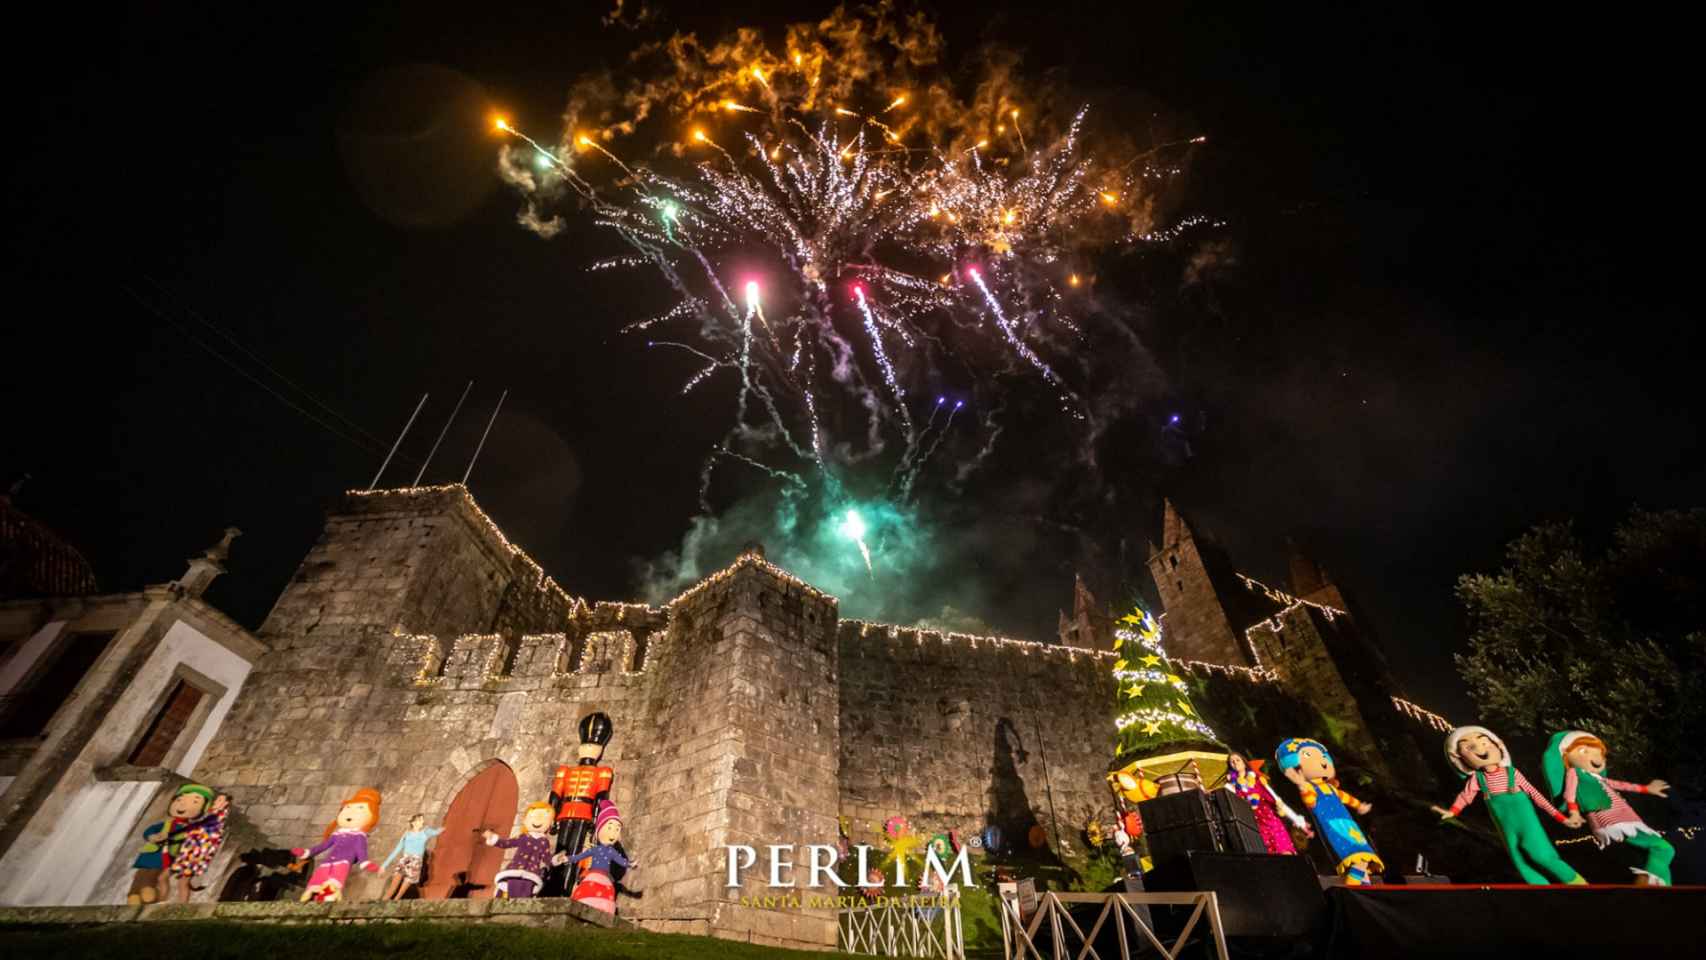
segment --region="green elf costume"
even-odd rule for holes
[[[1560,857],[1537,816],[1536,807],[1561,824],[1568,820],[1510,763],[1510,753],[1500,738],[1484,727],[1470,725],[1451,730],[1444,743],[1447,759],[1467,782],[1449,809],[1434,808],[1445,819],[1456,818],[1479,794],[1485,797],[1490,818],[1504,841],[1513,865],[1526,884],[1540,885],[1552,883],[1585,884],[1586,880]]]
[[[1622,796],[1621,791],[1664,797],[1670,785],[1658,779],[1644,785],[1605,778],[1606,747],[1597,736],[1577,729],[1554,734],[1542,759],[1545,778],[1552,796],[1562,799],[1572,815],[1585,815],[1600,850],[1619,840],[1645,852],[1647,858],[1644,868],[1631,868],[1642,884],[1671,885],[1670,865],[1675,850],[1660,833],[1646,824]]]

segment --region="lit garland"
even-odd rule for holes
[[[977,635],[955,631],[946,632],[852,619],[841,620],[843,628],[857,626],[860,639],[867,639],[873,630],[881,631],[888,640],[899,640],[903,634],[912,634],[919,645],[925,644],[927,637],[933,637],[944,643],[962,643],[973,649],[983,645],[1012,647],[1027,655],[1033,652],[1049,654],[1064,654],[1074,662],[1079,655],[1094,658],[1110,658],[1117,655],[1112,651],[1099,651],[1068,646],[1064,644],[1023,640],[995,635]]]
[[[1692,841],[1696,839],[1703,827],[1685,825],[1662,830],[1655,830],[1660,834],[1668,836],[1674,835],[1683,840]],[[1589,834],[1560,840],[1553,840],[1554,845],[1569,845],[1587,842],[1593,842],[1597,839],[1591,834]]]
[[[1194,660],[1169,659],[1174,666],[1192,672],[1201,673],[1209,676],[1220,675],[1244,680],[1253,683],[1277,682],[1278,676],[1274,671],[1259,666],[1249,667],[1233,664],[1223,664]]]
[[[573,646],[568,633],[525,634],[508,643],[502,634],[464,634],[451,639],[447,648],[435,635],[411,634],[398,630],[394,634],[399,640],[416,644],[418,667],[411,680],[415,686],[430,687],[444,685],[447,679],[440,671],[458,651],[471,646],[484,646],[488,648],[482,671],[483,682],[495,682],[510,679],[502,670],[503,662],[511,651],[533,643],[550,643],[556,651],[550,676],[555,679],[589,673],[588,666],[594,659],[610,659],[613,641],[621,641],[620,653],[613,661],[622,676],[633,677],[645,674],[645,663],[638,662],[638,640],[630,629],[598,631],[588,634],[580,664],[569,670]],[[656,630],[647,639],[659,642],[666,634],[666,630]],[[648,649],[648,661],[655,649]]]
[[[346,495],[358,497],[389,497],[415,499],[430,498],[449,493],[455,492],[477,520],[502,548],[521,561],[535,576],[535,587],[560,599],[568,609],[570,617],[574,616],[577,609],[586,606],[586,601],[569,595],[523,549],[509,541],[502,531],[479,506],[465,486],[459,482],[432,486],[370,490],[349,490]]]
[[[707,577],[670,600],[664,607],[672,610],[675,606],[693,597],[706,588],[721,584],[747,566],[753,566],[803,591],[813,598],[838,607],[838,599],[819,590],[797,577],[764,559],[756,553],[750,552],[742,555],[727,567]]]
[[[440,679],[438,675],[439,668],[449,655],[449,651],[442,649],[436,637],[432,635],[411,635],[398,631],[393,634],[403,641],[413,641],[418,647],[417,655],[420,665],[413,679],[414,686],[434,686]]]
[[[512,648],[511,644],[505,641],[502,635],[494,634],[489,636],[490,646],[486,659],[483,672],[484,679],[488,681],[503,679],[502,669],[504,662]],[[515,642],[515,649],[519,651],[520,637]]]
[[[1286,592],[1269,586],[1262,582],[1242,573],[1236,573],[1248,590],[1254,591],[1259,588],[1269,599],[1281,604],[1288,608],[1280,613],[1288,612],[1290,608],[1304,603],[1322,610],[1329,622],[1337,616],[1348,616],[1347,611],[1313,601],[1300,599]]]
[[[609,659],[614,642],[621,641],[622,651],[615,663],[618,672],[626,676],[638,675],[644,671],[635,669],[636,640],[632,632],[625,630],[597,631],[589,634],[584,642],[580,664],[574,669],[575,674],[583,675],[589,672],[589,668],[595,659]]]
[[[1113,675],[1122,684],[1131,681],[1132,687],[1122,689],[1125,695],[1134,698],[1144,696],[1145,688],[1152,683],[1166,684],[1180,694],[1188,694],[1188,687],[1181,676],[1159,668],[1173,665],[1164,650],[1160,624],[1146,611],[1139,607],[1121,619],[1115,630],[1114,649],[1123,652],[1113,665]],[[1171,707],[1145,706],[1126,712],[1115,719],[1116,729],[1123,732],[1136,725],[1146,737],[1159,735],[1164,724],[1174,726],[1208,740],[1219,740],[1218,734],[1198,717],[1187,696],[1181,696]],[[1127,661],[1128,656],[1142,664],[1141,668],[1134,668]],[[1129,645],[1133,645],[1145,652],[1139,655]]]
[[[1146,735],[1158,735],[1163,724],[1177,725],[1208,740],[1218,740],[1218,734],[1206,724],[1198,720],[1175,711],[1153,708],[1146,708],[1133,711],[1116,718],[1116,728],[1122,732],[1127,728],[1139,724]],[[1184,701],[1179,701],[1180,707],[1189,707]]]
[[[1426,723],[1433,728],[1442,732],[1448,732],[1453,729],[1453,725],[1442,716],[1403,698],[1393,695],[1390,699],[1395,709],[1413,719]]]

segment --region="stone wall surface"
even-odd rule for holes
[[[1058,646],[912,630],[848,621],[840,628],[841,680],[841,809],[860,841],[894,814],[907,817],[915,830],[928,835],[951,829],[969,838],[991,823],[1020,844],[1033,824],[1043,825],[1052,846],[1058,839],[1083,853],[1078,834],[1092,812],[1107,813],[1109,793],[1104,779],[1114,751],[1112,655]]]
[[[643,865],[624,878],[622,914],[654,930],[700,933],[779,944],[830,946],[837,935],[832,913],[742,908],[739,897],[771,894],[761,864],[736,889],[726,886],[726,844],[800,846],[794,878],[806,882],[804,845],[835,843],[838,815],[876,820],[903,813],[924,829],[981,830],[985,823],[1045,824],[1069,842],[1106,795],[1101,779],[1111,754],[1113,689],[1107,654],[1037,644],[877,634],[838,621],[836,601],[755,556],[745,556],[664,607],[579,601],[563,592],[497,530],[460,487],[348,496],[258,632],[269,647],[195,775],[230,792],[257,834],[279,848],[316,841],[341,800],[365,785],[381,790],[385,807],[370,850],[383,857],[416,811],[439,823],[462,784],[495,762],[514,771],[522,804],[546,797],[553,766],[573,758],[578,718],[595,709],[610,714],[616,730],[605,757],[616,773],[612,798],[624,813],[624,845]]]

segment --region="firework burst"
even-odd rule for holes
[[[504,121],[506,175],[528,195],[522,221],[549,234],[560,224],[553,207],[573,198],[630,247],[633,255],[600,263],[654,270],[676,300],[661,313],[628,324],[657,349],[683,352],[699,362],[681,389],[687,394],[724,375],[738,386],[733,425],[706,463],[706,489],[715,462],[728,456],[790,478],[815,469],[833,488],[838,468],[886,455],[892,467],[890,495],[905,500],[968,400],[975,408],[1023,380],[1048,390],[1069,420],[1091,418],[1073,358],[1082,345],[1092,256],[1114,244],[1173,240],[1181,230],[1149,222],[1158,171],[1176,168],[1194,138],[1123,152],[1090,149],[1082,107],[1057,116],[1049,103],[1021,104],[1010,70],[994,71],[961,100],[939,67],[940,41],[929,22],[880,7],[790,28],[778,53],[748,29],[715,46],[684,35],[644,49],[634,77],[590,83],[574,95],[561,145],[546,147]],[[1000,427],[982,420],[991,443]],[[780,451],[794,462],[775,466]]]

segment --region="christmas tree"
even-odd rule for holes
[[[1190,698],[1188,685],[1164,654],[1160,625],[1139,605],[1116,623],[1114,648],[1119,655],[1112,668],[1119,688],[1116,724],[1119,731],[1119,757],[1121,762],[1153,754],[1173,745],[1215,743],[1220,739],[1213,729],[1201,719]]]

